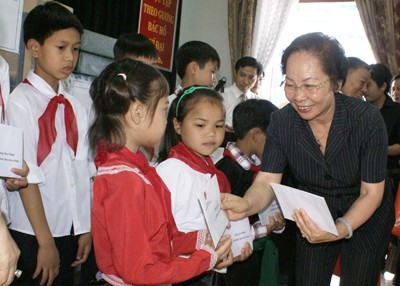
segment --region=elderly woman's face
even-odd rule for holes
[[[284,88],[287,99],[302,118],[309,121],[316,120],[322,120],[325,118],[332,118],[334,109],[334,93],[331,87],[330,76],[325,73],[319,59],[307,51],[298,51],[300,52],[295,52],[289,56],[286,67],[286,78]]]

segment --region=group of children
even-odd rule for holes
[[[168,96],[170,89],[164,76],[152,66],[158,58],[152,49],[144,46],[144,54],[129,54],[129,40],[121,38],[114,48],[116,61],[105,68],[91,85],[90,94],[93,101],[93,119],[89,121],[89,116],[77,99],[65,92],[61,83],[71,74],[77,61],[83,27],[75,16],[56,2],[50,2],[33,8],[24,22],[24,42],[35,61],[34,68],[12,93],[7,103],[6,120],[8,124],[21,128],[24,134],[24,159],[29,166],[28,185],[17,192],[7,192],[10,205],[10,232],[22,252],[17,267],[24,272],[12,285],[74,285],[74,267],[85,263],[91,251],[92,237],[101,280],[112,285],[164,285],[181,282],[185,285],[211,285],[215,272],[228,267],[220,285],[250,285],[248,277],[235,275],[243,267],[256,283],[260,274],[260,260],[252,261],[252,248],[248,243],[238,257],[232,257],[231,249],[232,239],[227,235],[222,236],[217,246],[213,244],[196,195],[204,188],[211,177],[216,176],[220,192],[232,192],[242,196],[259,168],[251,157],[262,155],[270,114],[277,108],[265,100],[253,99],[240,103],[233,112],[233,128],[239,140],[228,144],[221,162],[215,166],[210,157],[222,144],[225,136],[225,110],[223,96],[213,89],[216,73],[220,65],[218,53],[208,44],[198,41],[187,42],[179,50],[176,57],[177,72],[183,82],[173,96]],[[160,145],[161,146],[158,168],[151,167],[142,152],[158,150]],[[284,218],[277,214],[268,226],[269,231],[284,227]],[[95,154],[94,163],[90,159],[91,151]]]

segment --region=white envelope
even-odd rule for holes
[[[299,209],[301,208],[305,210],[310,218],[311,218],[318,227],[337,236],[338,235],[336,227],[328,207],[324,198],[301,190],[274,183],[270,183],[271,186],[278,200],[284,216],[287,219],[293,220],[292,216],[294,209]]]
[[[0,177],[20,178],[21,177],[11,172],[11,168],[15,168],[22,169],[23,149],[22,130],[18,128],[11,126],[0,124],[0,132],[1,136],[0,145]]]
[[[217,245],[227,226],[229,222],[225,211],[220,208],[220,202],[221,204],[219,187],[217,177],[213,176],[205,187],[202,193],[198,193],[198,197],[210,234],[212,239],[215,246]]]

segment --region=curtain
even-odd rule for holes
[[[356,4],[359,11],[362,22],[375,57],[378,62],[387,65],[393,74],[400,72],[400,0],[355,0]]]
[[[256,0],[228,0],[228,27],[229,41],[230,51],[232,70],[234,73],[234,66],[237,60],[244,56],[251,56],[251,48],[253,33],[254,18],[255,12]]]
[[[257,2],[257,9],[255,21],[255,26],[253,35],[252,50],[251,55],[259,60],[264,67],[267,67],[271,59],[289,14],[300,0],[277,0],[261,1],[263,0]]]

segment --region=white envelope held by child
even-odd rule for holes
[[[221,200],[218,182],[216,176],[213,176],[206,185],[202,193],[198,193],[198,197],[210,234],[212,239],[215,246],[217,245],[227,226],[229,221],[225,212],[221,209],[220,204]]]
[[[229,234],[231,235],[232,243],[231,249],[232,251],[233,257],[240,256],[242,250],[245,246],[247,242],[253,249],[253,245],[254,235],[251,230],[251,226],[248,217],[247,217],[237,221],[231,221],[230,224],[230,228],[226,230],[224,234]]]
[[[270,183],[271,186],[278,200],[280,206],[282,210],[284,217],[287,219],[293,220],[292,216],[294,209],[299,209],[301,208],[305,210],[310,218],[311,218],[318,227],[337,236],[338,235],[336,227],[328,207],[324,198],[301,190],[289,187],[280,184]]]
[[[16,168],[21,169],[22,167],[23,142],[22,137],[22,130],[18,128],[2,124],[0,124],[0,132],[1,136],[0,145],[0,177],[20,178],[20,176],[15,174],[11,172],[11,168]]]

